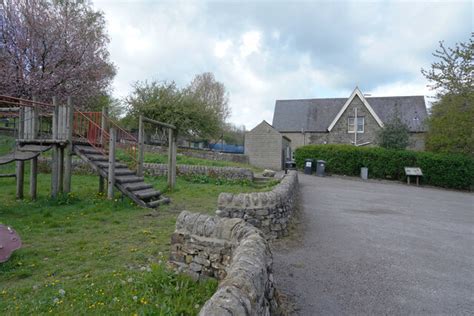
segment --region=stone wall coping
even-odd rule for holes
[[[223,239],[233,244],[230,265],[226,268],[227,275],[219,284],[217,291],[205,304],[198,315],[269,315],[271,307],[267,297],[273,297],[273,289],[271,272],[272,256],[269,245],[260,230],[240,219],[234,218],[223,218],[184,211],[179,214],[176,225],[176,233],[191,234],[190,239],[210,240]]]
[[[211,169],[216,169],[232,171],[247,171],[251,172],[253,171],[249,168],[235,167],[230,166],[224,167],[216,166],[198,165],[178,164],[177,167],[183,166],[192,168]],[[152,163],[144,163],[144,167],[152,168],[155,167],[163,167],[168,168],[168,164]]]
[[[288,174],[284,176],[279,184],[274,187],[271,191],[263,192],[238,193],[236,194],[223,192],[218,195],[218,209],[221,211],[227,208],[259,209],[263,207],[274,207],[282,203],[287,199],[289,194],[291,194],[291,188],[297,180],[297,171],[291,170]],[[217,212],[217,216],[222,213]]]

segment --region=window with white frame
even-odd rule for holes
[[[357,119],[356,121],[354,117],[349,117],[348,120],[348,132],[350,133],[354,133],[355,129],[355,126],[357,126],[357,133],[364,133],[364,117],[357,117]]]

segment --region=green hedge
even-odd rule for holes
[[[422,183],[441,187],[470,190],[474,185],[474,159],[468,156],[456,154],[437,154],[429,152],[417,152],[405,150],[392,150],[376,147],[356,147],[349,145],[308,145],[296,149],[295,154],[296,163],[298,168],[303,168],[305,159],[326,160],[326,169],[328,173],[356,176],[360,175],[360,167],[368,167],[369,171],[369,177],[374,178],[401,180],[406,180],[404,172],[404,167],[420,167],[424,175],[422,179]]]

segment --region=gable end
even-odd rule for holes
[[[333,129],[337,122],[341,117],[353,100],[357,95],[359,98],[372,116],[373,116],[377,123],[380,127],[383,127],[384,125],[382,121],[367,101],[357,86],[352,93],[334,119],[329,126],[327,130],[329,132]]]

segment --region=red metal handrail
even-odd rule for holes
[[[119,126],[117,122],[110,118],[111,117],[106,116],[107,121],[117,129],[123,135],[127,136],[127,140],[132,141],[138,143],[138,139],[133,135],[124,129],[120,126]]]
[[[99,150],[105,155],[110,138],[109,133],[101,128],[102,112],[84,112],[76,111],[74,115],[74,129],[73,129],[75,136],[79,136],[80,139],[87,141],[90,145]],[[132,166],[136,166],[137,162],[137,155],[138,141],[133,135],[121,127],[116,122],[105,116],[106,125],[115,127],[117,131],[117,147],[123,149],[124,151],[131,160]]]
[[[73,133],[73,137],[79,138],[79,139],[87,141],[90,145],[100,151],[101,151],[105,156],[109,138],[109,133],[101,128],[100,122],[101,118],[100,116],[101,112],[87,112],[75,111],[74,116]]]

